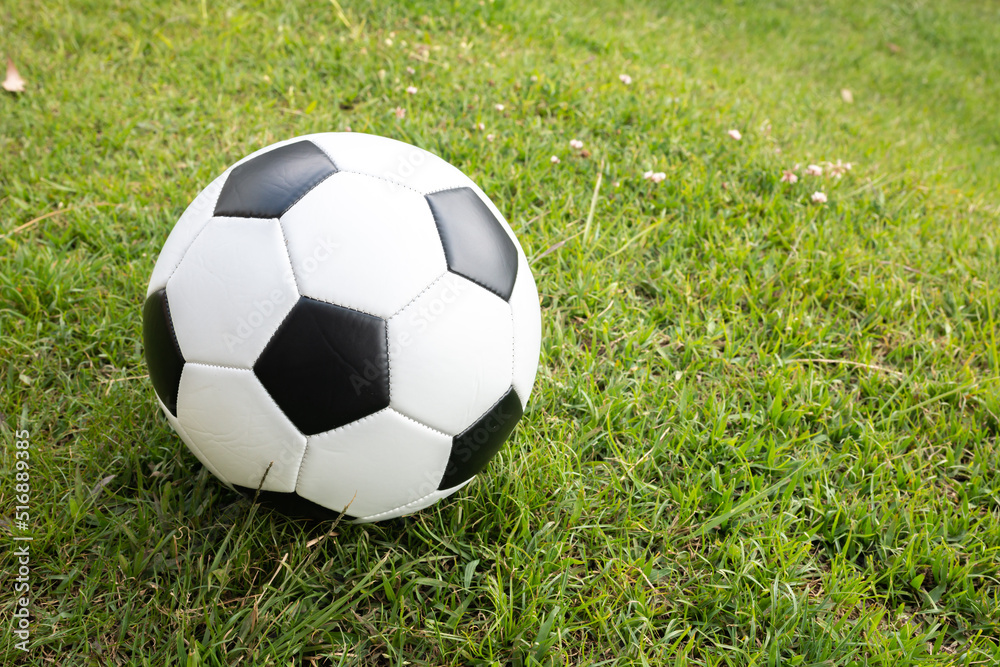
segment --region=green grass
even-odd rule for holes
[[[13,1],[0,10],[0,47],[14,56],[29,90],[0,98],[0,404],[2,523],[13,534],[15,429],[31,432],[32,641],[26,657],[13,646],[15,543],[5,537],[1,553],[4,664],[115,665],[821,665],[995,664],[1000,657],[1000,243],[997,236],[1000,176],[1000,8],[995,2],[681,3],[542,2],[424,3],[232,3]],[[251,506],[202,470],[157,411],[141,357],[140,304],[158,250],[184,206],[213,176],[247,153],[281,138],[348,127],[409,141],[443,156],[478,180],[512,222],[531,261],[543,303],[544,343],[532,404],[510,442],[479,481],[431,509],[401,520],[367,526],[304,525]],[[782,168],[839,159],[855,163],[849,174],[779,182]],[[659,185],[641,178],[647,169],[667,173]],[[584,140],[589,157],[569,149],[571,138]],[[826,206],[809,203],[816,189],[829,195]]]

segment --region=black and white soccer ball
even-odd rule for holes
[[[292,514],[326,517],[342,512],[355,521],[376,521],[415,512],[458,490],[480,472],[510,435],[530,396],[539,357],[541,320],[535,283],[520,245],[498,209],[470,178],[437,156],[402,142],[360,133],[326,133],[300,137],[264,148],[232,166],[200,193],[177,222],[155,264],[143,312],[145,353],[151,379],[166,418],[197,458],[221,481],[248,494],[261,486],[262,498]]]

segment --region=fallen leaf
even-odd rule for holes
[[[115,479],[116,475],[109,475],[97,482],[91,490],[91,495],[96,496],[100,493],[102,489],[114,479]]]
[[[338,532],[332,531],[327,534],[322,535],[307,542],[306,547],[311,548],[323,540],[328,537],[334,537],[338,536]]]
[[[26,82],[20,75],[11,58],[8,56],[6,77],[2,84],[3,89],[9,92],[19,93],[24,91]]]
[[[841,89],[840,94],[842,99],[845,103],[852,104],[854,100],[852,92],[848,89],[844,88],[845,89]]]

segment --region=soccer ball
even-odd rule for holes
[[[205,467],[226,484],[249,495],[261,488],[261,498],[287,513],[324,518],[342,513],[355,522],[376,521],[415,512],[460,489],[480,472],[512,432],[529,399],[539,358],[541,322],[537,290],[524,253],[500,212],[472,180],[437,156],[404,143],[361,133],[325,133],[300,137],[264,148],[230,167],[195,198],[170,233],[153,270],[143,311],[145,353],[151,380],[167,420]]]

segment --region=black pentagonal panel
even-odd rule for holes
[[[235,485],[234,488],[251,501],[256,497],[260,504],[288,516],[318,521],[336,520],[339,516],[343,521],[353,521],[355,517],[345,514],[341,517],[341,513],[325,507],[307,499],[294,492],[260,491],[258,496],[256,489]]]
[[[144,351],[150,377],[157,395],[170,412],[176,417],[177,394],[184,362],[170,317],[169,306],[165,289],[161,289],[148,296],[143,309],[143,329]]]
[[[509,299],[517,275],[518,259],[515,245],[490,209],[471,188],[464,187],[432,193],[426,196],[442,241],[449,269],[495,293],[505,300]]]
[[[310,141],[304,140],[282,146],[251,159],[234,168],[225,182],[213,213],[218,216],[257,218],[276,218],[281,216],[296,202],[325,179],[337,171],[335,166],[322,150]]]
[[[521,402],[512,387],[490,410],[465,431],[454,437],[450,456],[439,489],[449,489],[467,480],[482,470],[510,435],[523,412]]]
[[[389,376],[386,323],[382,318],[309,298],[302,297],[279,327],[254,366],[254,372],[282,410],[303,434],[313,435],[344,425],[389,406]]]

